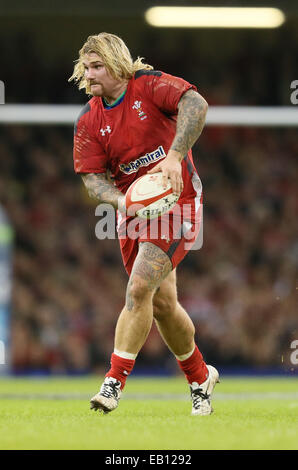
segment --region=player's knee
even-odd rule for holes
[[[149,298],[153,296],[153,290],[150,286],[147,281],[141,278],[134,276],[130,279],[130,280],[127,287],[127,298],[131,299],[133,301],[134,305],[138,305],[140,304]]]
[[[158,321],[162,321],[163,318],[168,316],[174,313],[176,309],[177,305],[177,297],[171,294],[167,293],[162,294],[161,292],[161,294],[154,297],[153,304],[153,314],[154,318]]]

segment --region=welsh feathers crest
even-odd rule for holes
[[[148,117],[142,109],[142,101],[137,100],[134,102],[134,106],[133,104],[132,109],[135,109],[137,111],[138,115],[138,117],[142,120],[146,119]]]

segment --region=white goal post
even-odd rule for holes
[[[206,125],[225,126],[231,125],[236,126],[298,126],[298,107],[292,106],[271,107],[247,106],[210,106],[208,111]],[[41,125],[45,124],[62,125],[73,125],[83,106],[77,105],[62,105],[2,104],[0,107],[0,123],[5,124],[30,124]]]

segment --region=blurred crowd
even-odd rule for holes
[[[298,257],[297,223],[298,217],[298,143],[295,129],[215,128],[210,127],[205,129],[194,149],[194,159],[204,187],[204,240],[202,249],[189,253],[177,270],[179,298],[195,323],[197,341],[208,362],[221,365],[290,367],[291,342],[298,338],[297,303],[298,288],[297,279]],[[7,126],[0,129],[1,170],[0,175],[0,202],[9,217],[15,233],[14,248],[11,329],[12,363],[14,372],[43,371],[55,373],[105,372],[113,348],[114,326],[124,303],[127,275],[123,267],[117,240],[97,240],[94,228],[99,218],[95,216],[96,203],[89,198],[80,177],[74,174],[72,158],[72,131],[71,127]],[[154,326],[138,358],[136,370],[153,368],[177,372],[175,363]]]
[[[201,30],[195,32],[191,30],[170,30],[162,31],[150,28],[139,31],[122,31],[120,25],[116,26],[105,25],[103,29],[121,36],[127,44],[134,59],[140,55],[156,69],[180,76],[197,85],[210,104],[223,105],[290,105],[291,84],[298,76],[297,56],[298,40],[296,27],[271,31],[245,31]],[[102,31],[100,21],[95,30],[90,26],[86,34],[72,28],[68,35],[67,28],[60,42],[55,28],[48,29],[50,24],[44,23],[45,32],[41,34],[33,29],[15,33],[14,29],[0,31],[1,72],[0,78],[6,85],[6,103],[82,103],[85,99],[85,94],[67,81],[73,70],[74,62],[78,57],[78,51],[82,46],[88,35]],[[14,56],[18,57],[18,66],[13,68],[11,60]]]

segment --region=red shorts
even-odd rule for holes
[[[138,218],[128,218],[123,221],[118,219],[118,235],[123,262],[129,276],[131,272],[138,252],[140,242],[149,242],[161,248],[169,257],[172,263],[173,270],[181,262],[188,252],[196,245],[196,249],[200,248],[202,243],[198,238],[202,239],[201,235],[202,231],[202,194],[199,198],[195,198],[176,205],[172,211],[157,218],[150,220],[146,220]]]

